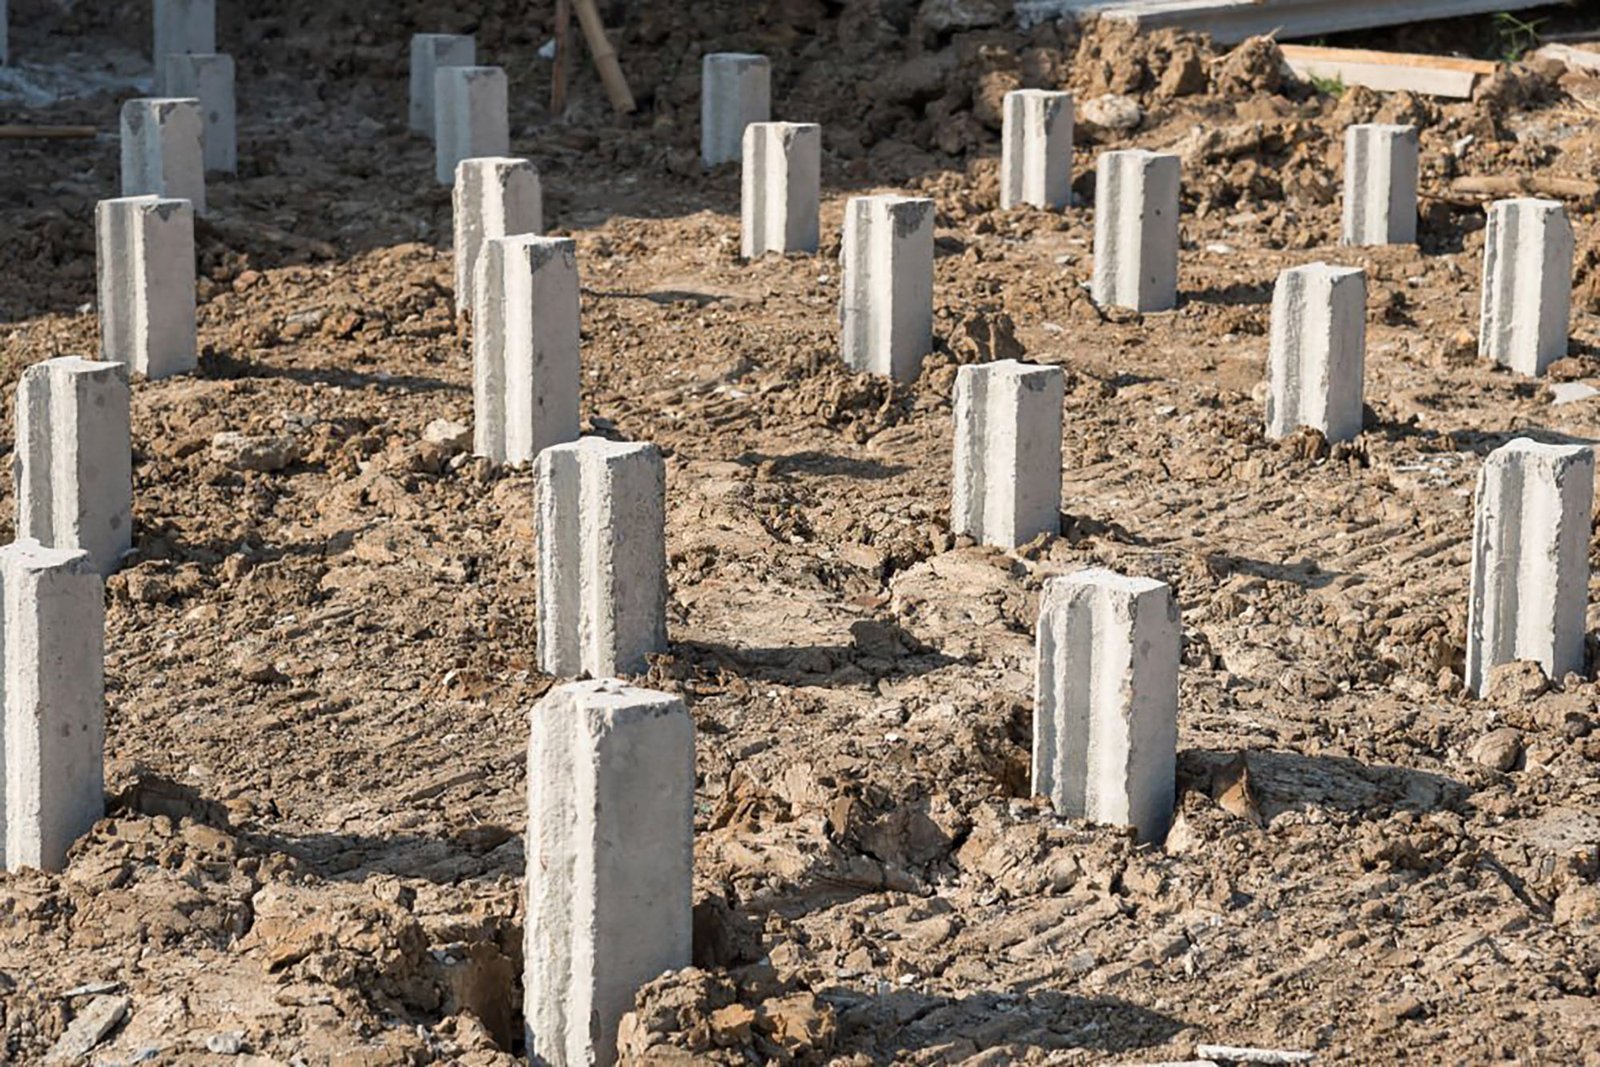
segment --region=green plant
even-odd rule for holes
[[[1508,63],[1515,63],[1542,41],[1537,28],[1547,20],[1542,18],[1526,21],[1508,12],[1499,12],[1493,15],[1493,23],[1498,43],[1498,50],[1501,60]]]
[[[1310,75],[1309,82],[1321,93],[1337,97],[1345,91],[1346,87],[1341,78],[1337,75],[1329,76]]]

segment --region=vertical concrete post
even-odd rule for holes
[[[206,195],[202,141],[204,124],[199,101],[193,98],[130,99],[123,106],[121,114],[121,185],[123,198],[148,195],[191,201],[195,214],[206,214]]]
[[[216,52],[216,29],[215,0],[153,0],[153,43],[154,91],[157,96],[179,95],[166,82],[166,57],[177,54],[212,54]]]
[[[1351,245],[1415,244],[1417,228],[1418,136],[1415,127],[1402,125],[1358,124],[1346,128],[1342,244]]]
[[[1143,312],[1167,310],[1175,306],[1178,267],[1181,164],[1178,156],[1137,149],[1107,152],[1098,157],[1097,165],[1092,296],[1097,305],[1125,307]]]
[[[932,310],[934,225],[935,207],[932,199],[882,195],[851,198],[846,205],[842,245],[843,275],[841,299],[843,361],[857,371],[886,376],[906,383],[919,377],[923,359],[932,347]]]
[[[69,848],[103,815],[104,667],[102,582],[84,551],[43,547],[26,538],[0,548],[0,618],[4,724],[0,736],[0,764],[4,769],[0,823],[5,870],[27,867],[56,872],[63,868]]]
[[[189,201],[148,196],[99,201],[96,218],[98,293],[102,359],[128,364],[131,370],[151,379],[192,372],[197,367],[194,225],[194,213]]]
[[[820,160],[820,125],[805,123],[751,123],[744,130],[741,191],[742,255],[748,260],[770,252],[816,252],[819,244]]]
[[[1059,815],[1136,828],[1140,841],[1161,842],[1172,821],[1175,792],[1180,625],[1178,608],[1168,585],[1152,579],[1130,578],[1097,567],[1046,582],[1037,629],[1036,692],[1032,770],[1034,794],[1048,797]]]
[[[500,67],[465,66],[439,68],[435,75],[435,124],[436,178],[441,185],[453,184],[457,165],[464,159],[507,155],[509,151],[509,124],[506,74]]]
[[[580,301],[575,242],[571,239],[522,235],[488,240],[479,258],[473,323],[474,345],[474,451],[502,464],[528,462],[547,447],[577,440],[579,433],[580,362]]]
[[[665,972],[690,966],[692,953],[692,852],[695,767],[693,723],[680,698],[603,679],[557,686],[532,709],[528,755],[524,970],[526,1047],[531,1062],[552,1067],[608,1067],[615,1062],[618,1023],[633,1007],[637,989]]]
[[[202,149],[204,170],[232,174],[237,172],[237,147],[234,61],[231,56],[219,54],[176,54],[165,57],[165,82],[174,97],[198,99],[203,122]]]
[[[1073,154],[1074,102],[1071,93],[1033,89],[1024,89],[1007,92],[1003,101],[1003,130],[1000,193],[1000,207],[1005,210],[1021,204],[1050,209],[1063,209],[1070,204]]]
[[[1012,549],[1044,533],[1059,533],[1064,376],[1060,367],[1028,365],[1012,359],[959,368],[954,397],[955,428],[952,531],[986,544]]]
[[[1365,274],[1360,268],[1332,266],[1319,262],[1285,270],[1279,274],[1272,303],[1266,431],[1270,438],[1282,438],[1304,425],[1321,431],[1329,441],[1350,440],[1362,430],[1365,329]]]
[[[435,75],[440,68],[456,66],[469,67],[476,65],[475,38],[471,35],[431,34],[416,34],[411,38],[409,76],[409,128],[414,132],[433,136],[435,131]]]
[[[751,123],[766,122],[770,120],[770,62],[766,56],[740,53],[714,53],[703,56],[701,110],[702,132],[702,164],[710,167],[739,160],[745,127]]]
[[[541,670],[551,675],[604,677],[644,672],[648,654],[666,649],[665,603],[664,460],[656,445],[587,437],[548,448],[537,455],[535,491],[539,594],[538,639]]]
[[[132,544],[130,399],[126,367],[122,363],[92,361],[77,357],[61,357],[35,364],[23,371],[17,390],[14,471],[17,506],[16,533],[49,548],[86,550],[94,569],[103,576],[113,573]]]
[[[1574,236],[1563,205],[1556,201],[1521,198],[1495,202],[1488,210],[1484,255],[1479,346],[1479,354],[1527,376],[1541,375],[1551,362],[1567,356]]]
[[[503,157],[464,159],[457,167],[453,193],[453,233],[457,313],[473,309],[476,266],[486,241],[496,238],[542,232],[542,193],[538,172],[529,160]]]
[[[1482,697],[1486,691],[1492,667],[1517,660],[1537,660],[1551,679],[1584,669],[1584,644],[1589,572],[1588,549],[1594,488],[1594,453],[1589,446],[1543,444],[1519,438],[1490,453],[1479,474],[1476,495],[1466,672],[1467,689]]]

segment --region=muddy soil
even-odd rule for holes
[[[1187,1059],[1198,1041],[1317,1050],[1321,1062],[1600,1063],[1600,684],[1513,665],[1483,701],[1461,692],[1472,490],[1484,454],[1511,438],[1600,439],[1600,343],[1600,243],[1595,226],[1600,80],[1546,65],[1513,67],[1462,102],[1311,88],[1285,76],[1266,40],[1223,53],[1200,38],[1049,26],[1018,34],[993,2],[787,0],[644,6],[615,35],[642,110],[618,123],[583,63],[565,121],[548,115],[550,4],[489,0],[471,20],[433,3],[220,2],[221,43],[240,63],[241,175],[211,182],[212,217],[199,225],[201,371],[135,387],[136,554],[107,585],[108,812],[58,875],[0,875],[0,990],[6,1058],[39,1063],[68,1032],[113,1019],[89,1063],[510,1064],[519,1053],[526,710],[553,682],[535,670],[531,479],[423,435],[434,420],[471,421],[470,358],[452,307],[448,193],[433,183],[431,146],[406,134],[406,41],[413,31],[468,30],[512,74],[513,147],[541,168],[549,231],[577,239],[583,282],[584,430],[659,443],[668,454],[669,650],[641,682],[684,695],[698,725],[695,967],[648,986],[622,1037],[629,1062],[1086,1063]],[[1033,623],[1043,580],[1090,563],[1171,582],[1184,615],[1178,822],[1164,847],[1137,847],[1119,830],[1056,818],[1028,793]],[[93,203],[117,192],[116,108],[147,77],[145,4],[12,0],[12,46],[35,102],[7,81],[0,122],[89,122],[105,132],[91,141],[8,142],[0,158],[0,306],[7,443],[14,378],[34,360],[95,351]],[[1065,368],[1063,533],[1008,554],[964,544],[948,530],[952,382],[959,363],[1017,356]],[[739,262],[736,168],[700,175],[696,159],[699,55],[730,47],[773,54],[775,115],[825,123],[823,254]],[[938,200],[935,352],[910,387],[851,375],[837,362],[838,231],[847,195],[911,189]],[[1571,355],[1537,382],[1483,364],[1476,348],[1484,176],[1564,184],[1579,239]],[[1270,285],[1281,268],[1319,259],[1365,267],[1369,280],[1366,432],[1353,444],[1262,437]],[[1089,302],[1094,154],[1136,144],[1184,155],[1182,302],[1171,314],[1102,313]],[[1071,211],[997,210],[998,100],[1017,85],[1127,96],[1140,110],[1131,130],[1080,122]],[[1374,118],[1423,128],[1420,247],[1337,247],[1342,127]]]

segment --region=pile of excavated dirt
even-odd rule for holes
[[[629,1062],[1103,1062],[1188,1059],[1198,1041],[1317,1050],[1323,1062],[1600,1062],[1600,684],[1512,664],[1483,701],[1462,693],[1472,487],[1483,455],[1509,438],[1600,439],[1600,396],[1557,403],[1553,382],[1600,384],[1600,250],[1592,185],[1600,160],[1600,79],[1547,65],[1512,67],[1461,103],[1297,84],[1264,39],[1224,52],[1193,36],[1047,26],[1019,34],[988,0],[793,0],[627,5],[614,37],[642,108],[618,122],[583,62],[567,120],[548,115],[548,0],[461,5],[221,0],[220,45],[239,60],[241,175],[211,184],[212,217],[198,225],[200,372],[134,388],[136,553],[107,586],[108,811],[59,873],[0,876],[0,1027],[11,1062],[40,1062],[67,1032],[105,1031],[93,1063],[509,1064],[519,1053],[526,710],[552,683],[536,671],[531,476],[465,456],[431,421],[471,422],[471,358],[452,311],[448,192],[433,184],[431,146],[405,132],[407,39],[414,31],[467,30],[512,75],[513,147],[541,168],[549,229],[576,238],[582,275],[585,432],[658,442],[668,455],[669,651],[643,681],[686,698],[698,726],[695,968],[651,983],[622,1029]],[[1178,821],[1164,848],[1138,847],[1121,831],[1058,818],[1028,794],[1033,623],[1044,578],[1092,563],[1171,582],[1184,612]],[[12,0],[13,60],[60,90],[54,103],[24,107],[0,83],[0,122],[89,122],[106,132],[93,141],[9,142],[0,159],[0,313],[8,443],[15,376],[32,361],[95,351],[93,204],[117,192],[116,108],[138,92],[147,4]],[[953,538],[948,519],[952,381],[959,363],[1017,356],[1065,368],[1063,533],[1007,555]],[[732,47],[773,55],[775,116],[824,122],[823,254],[739,262],[736,167],[698,173],[699,55]],[[935,352],[909,387],[851,375],[837,361],[838,233],[846,196],[894,187],[937,199]],[[1566,184],[1579,240],[1571,356],[1536,381],[1475,358],[1484,197],[1471,180]],[[1366,434],[1352,444],[1262,437],[1270,285],[1281,268],[1320,259],[1365,267],[1369,280]],[[1139,144],[1184,156],[1181,305],[1171,314],[1100,312],[1088,300],[1095,153]],[[1420,247],[1337,247],[1343,126],[1365,120],[1416,122],[1422,142]],[[1066,86],[1078,95],[1077,206],[1063,213],[997,210],[998,100],[1014,86]]]

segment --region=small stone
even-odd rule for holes
[[[1501,704],[1517,704],[1532,701],[1549,690],[1549,681],[1539,663],[1531,660],[1520,660],[1498,664],[1490,670],[1488,682],[1484,692],[1484,699]]]
[[[1507,727],[1490,731],[1473,744],[1468,752],[1469,757],[1482,766],[1498,772],[1510,772],[1517,764],[1522,754],[1522,736],[1519,730]]]
[[[281,470],[300,458],[300,446],[293,437],[286,435],[248,435],[232,431],[225,431],[215,435],[211,442],[211,457],[231,469],[270,472]]]
[[[1562,382],[1553,384],[1549,388],[1552,398],[1551,403],[1557,406],[1581,401],[1595,396],[1600,395],[1600,390],[1584,382]]]
[[[281,673],[271,661],[261,658],[251,658],[244,661],[240,668],[240,677],[247,682],[258,684],[270,684],[285,680],[286,676]]]
[[[239,1055],[243,1049],[243,1033],[238,1031],[229,1031],[209,1035],[205,1041],[206,1049],[213,1054],[224,1055]]]
[[[472,428],[456,421],[444,419],[435,419],[428,424],[423,432],[423,442],[441,446],[451,455],[468,450],[472,444]]]
[[[1078,118],[1082,124],[1112,131],[1125,131],[1135,129],[1143,119],[1143,111],[1137,102],[1130,97],[1118,94],[1106,94],[1087,101],[1080,108]]]

